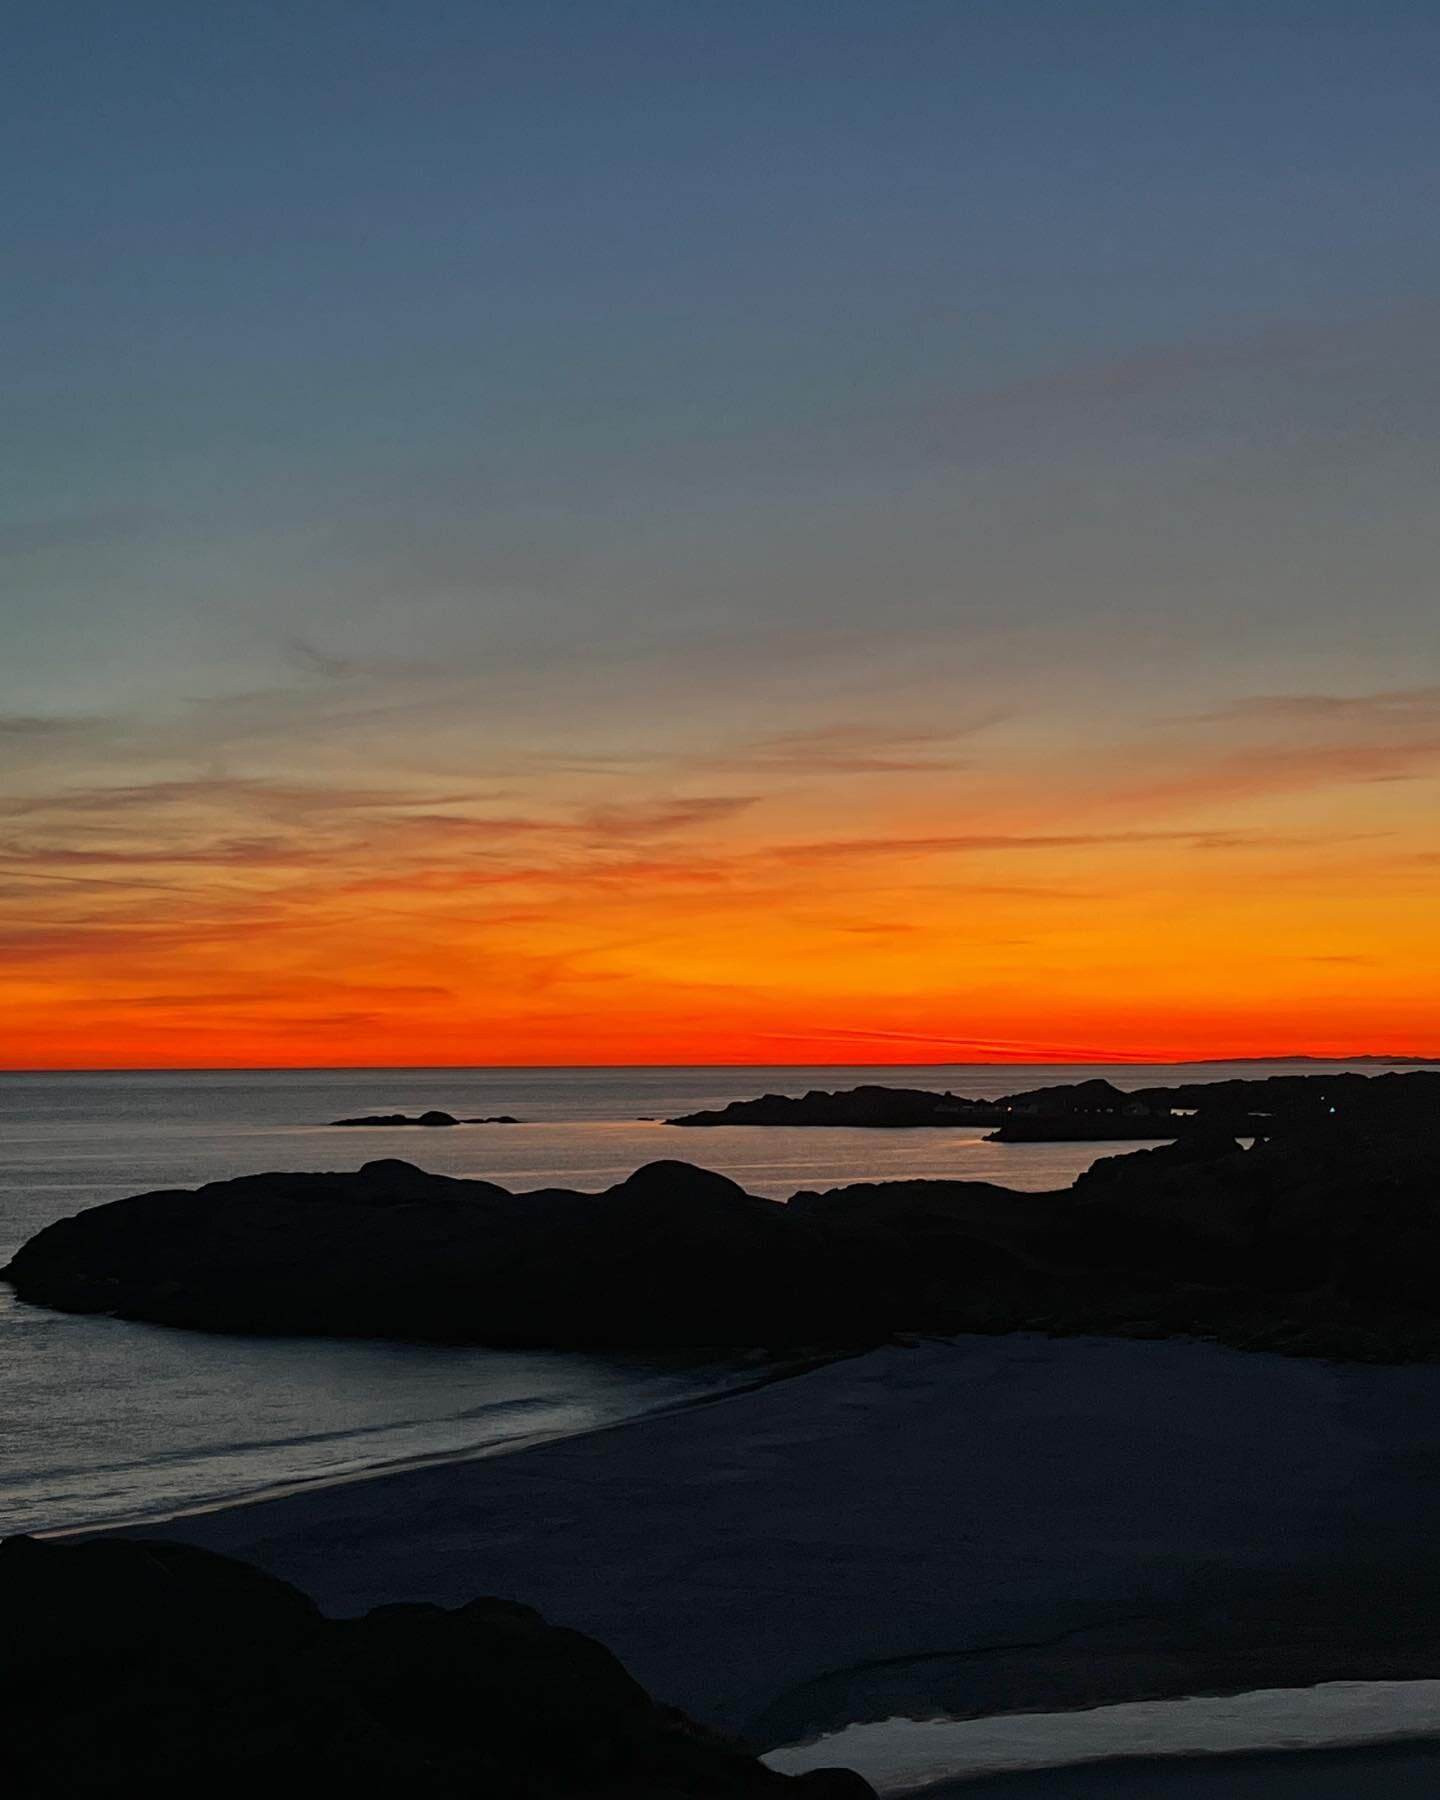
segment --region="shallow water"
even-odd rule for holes
[[[968,1785],[983,1778],[1103,1763],[1108,1769],[1086,1793],[1104,1793],[1121,1776],[1117,1765],[1134,1760],[1151,1766],[1133,1773],[1125,1793],[1169,1793],[1182,1776],[1195,1792],[1232,1793],[1236,1767],[1223,1759],[1244,1753],[1305,1751],[1391,1744],[1440,1733],[1440,1680],[1330,1682],[1304,1688],[1262,1690],[1236,1695],[1139,1702],[1048,1714],[1012,1714],[970,1719],[891,1720],[852,1726],[802,1746],[773,1750],[762,1760],[787,1775],[827,1766],[851,1767],[868,1778],[882,1796],[919,1795],[953,1783],[957,1795],[978,1791]],[[1189,1758],[1219,1758],[1208,1770],[1185,1769]],[[1000,1781],[995,1793],[1030,1791],[1030,1786]],[[1064,1791],[1036,1782],[1034,1792]]]
[[[798,1189],[904,1176],[986,1179],[1029,1190],[1067,1186],[1107,1145],[993,1145],[974,1130],[885,1131],[751,1128],[677,1130],[662,1118],[770,1090],[794,1093],[867,1081],[945,1089],[981,1097],[1102,1071],[1122,1087],[1275,1069],[941,1067],[146,1072],[0,1075],[0,1262],[51,1220],[128,1194],[273,1169],[345,1169],[376,1157],[403,1157],[435,1172],[489,1178],[518,1189],[556,1184],[601,1189],[654,1158],[682,1158],[731,1175],[754,1192],[782,1200]],[[324,1480],[400,1460],[467,1453],[626,1418],[754,1377],[754,1365],[320,1340],[223,1338],[20,1306],[0,1287],[0,1530],[44,1529],[162,1513],[299,1480]],[[433,1107],[463,1114],[514,1113],[523,1124],[431,1130],[333,1129],[336,1117]]]

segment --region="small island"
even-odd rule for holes
[[[438,1110],[429,1110],[417,1116],[398,1114],[370,1115],[331,1121],[333,1127],[391,1128],[400,1127],[454,1127],[462,1122],[449,1113]]]
[[[519,1119],[510,1115],[494,1115],[460,1120],[446,1111],[428,1110],[420,1115],[391,1114],[371,1115],[336,1120],[331,1122],[332,1127],[392,1128],[403,1127],[452,1127],[464,1124],[495,1124],[508,1125],[521,1123]]]

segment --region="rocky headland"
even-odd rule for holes
[[[1440,1354],[1440,1130],[1356,1123],[1338,1112],[1302,1121],[1243,1150],[1225,1132],[1194,1126],[1172,1145],[1100,1160],[1068,1190],[1033,1194],[979,1182],[922,1181],[857,1184],[776,1204],[685,1162],[653,1163],[599,1195],[555,1188],[519,1194],[482,1181],[448,1179],[390,1159],[338,1174],[271,1174],[131,1197],[58,1221],[25,1244],[3,1274],[27,1302],[211,1330],[380,1336],[560,1348],[861,1346],[901,1333],[1017,1330],[1211,1336],[1235,1344],[1394,1361]]]
[[[866,1085],[843,1091],[811,1090],[802,1096],[767,1094],[756,1099],[731,1102],[725,1108],[700,1111],[664,1121],[672,1126],[693,1127],[742,1125],[891,1128],[999,1124],[1005,1116],[1000,1103],[970,1099],[957,1095],[910,1088]]]
[[[1235,1137],[1255,1137],[1338,1118],[1355,1124],[1399,1130],[1440,1120],[1440,1073],[1417,1072],[1376,1076],[1353,1074],[1284,1076],[1121,1089],[1103,1078],[1018,1091],[990,1100],[909,1088],[868,1085],[841,1091],[812,1090],[801,1096],[767,1095],[669,1119],[666,1123],[682,1127],[769,1126],[892,1128],[992,1126],[994,1141],[1017,1142],[1175,1139],[1224,1131]]]
[[[12,1537],[0,1544],[0,1674],[6,1792],[21,1800],[90,1794],[187,1800],[198,1794],[249,1799],[258,1792],[434,1797],[479,1794],[504,1800],[874,1800],[868,1783],[843,1769],[787,1778],[768,1770],[743,1745],[655,1702],[600,1643],[507,1599],[480,1598],[451,1609],[431,1604],[385,1604],[358,1618],[328,1619],[296,1588],[241,1561],[184,1543],[120,1538],[73,1544]]]

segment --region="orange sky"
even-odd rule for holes
[[[5,989],[3,1064],[24,1067],[1137,1059],[1302,1052],[1440,1053],[1436,819],[1440,817],[1440,689],[1246,696],[1164,718],[1103,707],[987,710],[951,671],[889,696],[883,715],[831,716],[781,732],[724,730],[729,707],[657,709],[640,744],[614,708],[594,739],[576,722],[470,724],[465,678],[433,671],[407,677],[414,757],[396,756],[395,676],[368,671],[223,708],[195,707],[145,727],[111,720],[29,733],[0,851]],[[382,715],[389,749],[383,775],[359,773]]]

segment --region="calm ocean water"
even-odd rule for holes
[[[0,1262],[49,1221],[128,1194],[269,1170],[350,1169],[375,1156],[403,1156],[434,1172],[488,1178],[518,1189],[556,1184],[600,1189],[654,1158],[682,1158],[728,1174],[756,1193],[782,1200],[800,1188],[897,1177],[986,1179],[1029,1190],[1067,1185],[1105,1145],[993,1146],[977,1132],[666,1128],[663,1117],[767,1091],[794,1093],[867,1081],[948,1089],[981,1097],[1101,1072],[1123,1087],[1279,1071],[1214,1066],[1181,1073],[1161,1067],[947,1067],[461,1070],[0,1074]],[[542,1434],[577,1431],[698,1397],[754,1375],[754,1366],[323,1340],[224,1338],[21,1306],[0,1287],[0,1533],[150,1516],[302,1481],[333,1479],[396,1462],[498,1450]],[[335,1117],[432,1107],[462,1114],[513,1113],[523,1124],[436,1131],[328,1129]]]

